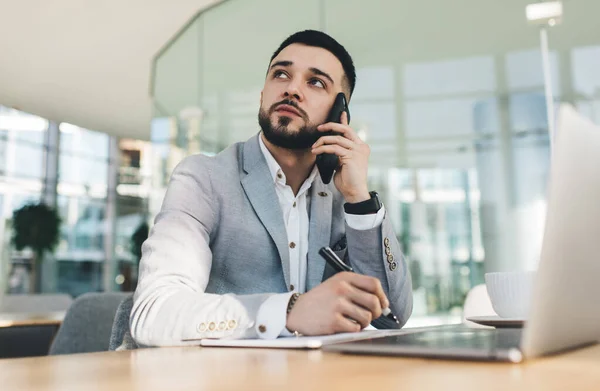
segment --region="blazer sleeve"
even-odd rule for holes
[[[386,214],[381,225],[369,230],[358,230],[351,228],[346,222],[347,255],[349,262],[356,272],[378,278],[382,283],[383,288],[390,302],[390,308],[402,325],[406,323],[412,312],[413,301],[411,276],[404,256],[401,249],[386,210]]]
[[[163,346],[184,345],[201,338],[257,338],[255,322],[259,307],[273,294],[239,295],[218,295],[205,293],[212,265],[212,253],[209,246],[211,233],[218,223],[218,209],[212,189],[210,167],[205,156],[197,155],[184,159],[174,171],[165,196],[161,210],[157,216],[149,237],[143,245],[138,286],[136,290],[130,320],[131,335],[138,344],[146,346]]]

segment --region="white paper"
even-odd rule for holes
[[[392,335],[404,334],[417,331],[414,329],[406,330],[366,330],[356,333],[345,333],[323,336],[282,337],[270,340],[264,339],[203,339],[199,340],[201,346],[206,347],[229,347],[252,348],[271,348],[294,349],[319,349],[326,345],[387,336]]]

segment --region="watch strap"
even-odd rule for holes
[[[372,196],[370,199],[361,202],[355,203],[345,203],[344,208],[345,212],[349,214],[361,215],[372,214],[377,213],[382,206],[377,193],[378,192],[372,191],[368,193]]]

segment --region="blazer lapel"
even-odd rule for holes
[[[254,210],[262,223],[267,230],[276,246],[282,263],[282,267],[286,286],[290,286],[290,263],[287,242],[287,234],[282,212],[268,166],[260,148],[258,141],[260,134],[245,142],[243,150],[243,166],[244,170],[247,174],[241,180],[242,186]]]
[[[319,249],[329,245],[331,233],[333,194],[329,189],[322,181],[318,174],[313,183],[311,191],[311,204],[309,230],[309,245],[307,271],[307,291],[322,283],[325,265],[325,261],[318,253]]]

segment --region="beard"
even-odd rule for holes
[[[311,124],[306,113],[299,108],[293,101],[286,101],[273,104],[268,112],[261,107],[259,111],[258,120],[266,139],[271,143],[279,147],[291,150],[300,150],[309,149],[319,138],[322,134],[317,129],[317,125]],[[272,123],[270,117],[273,113],[278,105],[283,103],[290,105],[296,108],[301,114],[305,121],[304,125],[296,131],[289,130],[288,126],[292,121],[292,117],[280,116],[277,120],[277,124]]]

